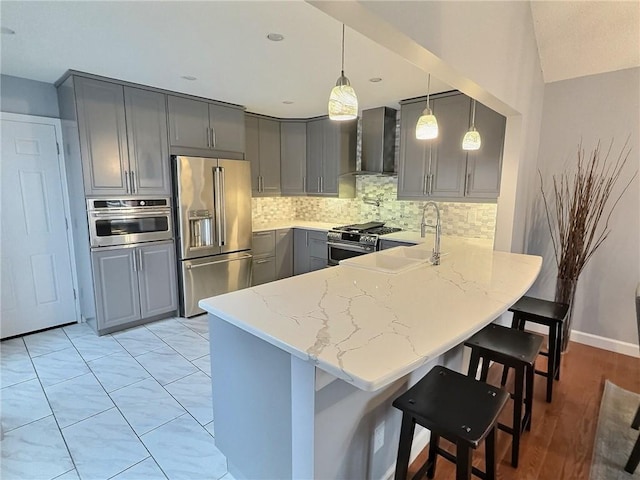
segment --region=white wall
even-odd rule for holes
[[[46,83],[23,78],[5,75],[0,75],[0,93],[1,104],[0,109],[5,112],[48,117],[60,118],[56,90],[54,85]]]
[[[550,176],[566,169],[574,170],[577,147],[580,141],[587,152],[591,151],[599,139],[607,148],[611,140],[615,141],[611,156],[616,157],[626,139],[630,134],[631,155],[617,192],[640,167],[640,67],[551,83],[545,86],[543,112],[538,164],[548,189]],[[590,334],[630,343],[637,343],[634,297],[635,288],[640,278],[640,181],[636,178],[616,209],[610,223],[611,233],[587,266],[580,278],[575,304],[573,329]],[[554,294],[556,269],[550,237],[541,205],[538,180],[533,198],[534,210],[528,252],[543,255],[545,259],[541,274],[530,291],[534,295],[552,299]]]

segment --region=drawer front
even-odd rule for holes
[[[253,261],[252,284],[254,286],[274,281],[276,280],[276,261],[275,257],[261,258],[254,258]]]
[[[253,256],[275,256],[276,239],[275,230],[269,230],[271,231],[253,232],[252,244]]]

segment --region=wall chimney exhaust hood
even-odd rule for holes
[[[396,175],[395,168],[394,169],[396,134],[396,120],[397,110],[387,107],[380,107],[362,111],[362,137],[361,160],[361,169],[353,173],[355,175]]]

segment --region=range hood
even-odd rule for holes
[[[397,110],[387,107],[380,107],[362,111],[362,137],[361,160],[361,170],[352,173],[355,175],[395,175],[394,162],[395,158],[396,138],[396,120]]]

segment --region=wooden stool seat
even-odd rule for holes
[[[434,478],[437,454],[457,464],[457,479],[469,479],[472,473],[483,478],[491,479],[495,478],[495,430],[498,418],[510,395],[502,389],[480,382],[441,366],[436,366],[424,377],[406,392],[393,401],[393,406],[402,411],[403,415],[395,477],[396,480],[405,480],[407,475],[411,446],[416,423],[431,430],[431,438],[428,459],[414,478],[419,478],[426,473],[429,478]],[[486,443],[486,473],[472,467],[471,453],[484,439]],[[456,444],[457,448],[457,457],[439,448],[440,436]]]
[[[512,467],[518,467],[520,436],[524,429],[530,430],[532,417],[533,395],[533,379],[535,360],[541,349],[544,338],[542,336],[497,325],[490,324],[467,340],[464,344],[471,348],[471,358],[468,375],[475,378],[480,361],[482,360],[480,380],[486,382],[488,374],[489,365],[491,361],[501,364],[507,368],[514,368],[516,375],[513,397],[514,403],[513,422],[511,427],[498,423],[500,429],[512,435]],[[521,411],[524,404],[524,417]]]
[[[543,325],[549,327],[549,346],[548,351],[539,352],[543,355],[549,357],[547,371],[535,370],[535,373],[547,378],[547,386],[546,399],[549,404],[552,400],[553,381],[560,379],[561,349],[563,338],[563,323],[569,309],[569,305],[527,296],[523,296],[508,310],[514,313],[511,327],[515,329],[524,330],[527,321]],[[502,385],[506,383],[508,368],[503,370]]]

